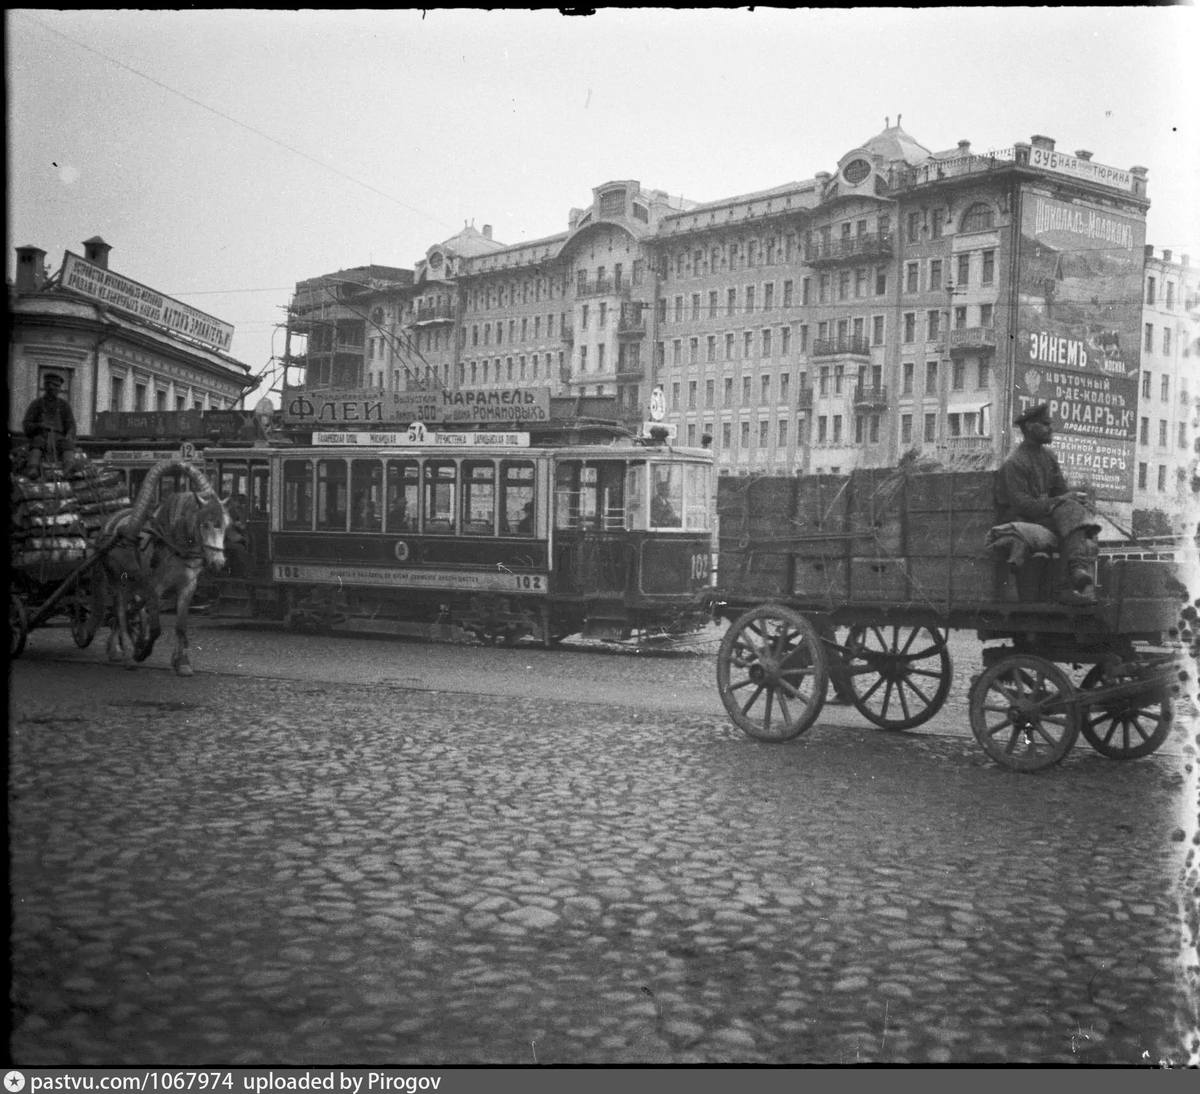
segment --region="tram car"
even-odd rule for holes
[[[248,547],[221,582],[217,616],[272,617],[299,628],[351,630],[510,644],[526,636],[551,647],[571,634],[610,640],[689,633],[707,624],[713,542],[713,456],[709,449],[673,447],[664,437],[638,438],[612,421],[551,419],[524,432],[439,428],[436,423],[417,423],[402,433],[316,432],[288,447],[207,450],[210,477],[232,501]]]

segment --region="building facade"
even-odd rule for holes
[[[249,367],[217,347],[229,344],[233,328],[108,271],[109,245],[97,236],[84,243],[84,257],[68,254],[56,279],[45,278],[45,251],[31,246],[17,248],[17,277],[9,289],[9,432],[20,437],[25,409],[41,392],[44,374],[50,370],[64,376],[62,396],[70,402],[81,438],[92,435],[98,414],[105,411],[158,412],[229,409],[239,405],[245,394],[260,383],[249,375]]]
[[[811,179],[714,202],[690,202],[626,179],[595,187],[590,208],[571,210],[565,233],[509,246],[469,229],[429,251],[419,268],[394,341],[406,366],[384,377],[385,386],[477,388],[533,384],[564,393],[617,395],[632,420],[645,418],[657,387],[679,442],[696,444],[709,435],[723,473],[840,471],[892,464],[909,451],[954,466],[994,466],[1014,444],[1013,414],[1033,402],[1051,402],[1068,473],[1107,502],[1132,507],[1147,172],[1093,164],[1090,151],[1064,156],[1046,136],[980,155],[967,142],[933,153],[904,132],[898,120]]]
[[[1145,247],[1144,285],[1134,513],[1135,530],[1144,535],[1171,534],[1183,518],[1188,504],[1193,500],[1192,481],[1195,462],[1195,424],[1200,387],[1200,277],[1186,254],[1176,259],[1168,249],[1156,256],[1154,246]]]

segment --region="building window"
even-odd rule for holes
[[[672,344],[673,350],[673,365],[678,366],[682,364],[682,339],[675,339]]]
[[[880,437],[880,414],[874,414],[870,416],[869,441],[873,444],[878,444]]]
[[[723,405],[727,407],[731,406],[733,401],[733,378],[725,377],[723,387]]]
[[[833,415],[832,422],[832,437],[833,443],[841,443],[842,439],[842,426],[843,420],[842,415]]]
[[[780,328],[780,355],[787,356],[790,351],[790,343],[791,329],[788,325]]]
[[[965,360],[957,359],[952,363],[952,389],[956,391],[960,391],[965,389],[965,380],[966,364]]]
[[[1167,465],[1158,464],[1157,487],[1159,492],[1163,492],[1166,490],[1167,476]]]
[[[749,406],[751,402],[751,377],[746,376],[742,378],[742,393],[741,402],[742,406]]]
[[[768,447],[769,443],[769,437],[768,433],[769,427],[769,420],[760,420],[759,424],[758,445],[759,449],[764,449]]]
[[[1174,291],[1175,287],[1174,283],[1168,282],[1165,287],[1166,294],[1165,303],[1165,308],[1168,310],[1173,310],[1174,306]]]
[[[995,273],[995,254],[994,250],[985,250],[982,255],[983,256],[981,284],[986,286],[994,283]]]
[[[725,335],[725,360],[734,360],[734,336],[731,332]]]
[[[731,446],[731,423],[727,422],[722,422],[722,437],[721,441],[723,449],[728,450]]]
[[[780,419],[778,423],[777,438],[777,446],[781,449],[786,448],[788,441],[788,421],[785,419]]]
[[[828,274],[820,274],[818,281],[818,303],[824,303],[829,302],[829,286],[830,282]]]
[[[683,317],[683,295],[677,295],[674,299],[674,318],[676,322],[681,322]]]
[[[1163,336],[1162,351],[1164,356],[1169,356],[1171,352],[1171,329],[1168,327],[1163,327]]]
[[[716,339],[715,335],[708,335],[706,342],[706,361],[711,363],[716,361]]]
[[[705,404],[706,408],[712,408],[714,404],[714,393],[715,381],[711,379],[706,380],[705,395]]]
[[[1169,399],[1169,395],[1170,379],[1169,375],[1164,374],[1161,378],[1160,396],[1160,400],[1166,403]]]
[[[901,415],[900,423],[901,439],[901,444],[911,444],[912,440],[912,427],[913,415],[911,413]]]
[[[930,444],[936,440],[936,414],[932,413],[928,413],[924,415],[924,441]]]
[[[185,408],[186,401],[185,397],[181,395],[176,395],[176,406],[175,408],[177,412],[182,412]]]
[[[155,393],[155,409],[159,412],[165,412],[166,408],[167,392],[162,389],[157,389]]]
[[[855,415],[855,444],[862,444],[864,440],[864,426],[865,420],[863,415]]]
[[[745,303],[744,310],[746,314],[751,314],[754,312],[755,300],[755,286],[747,286],[745,290]]]
[[[753,337],[753,332],[747,330],[743,335],[743,359],[750,359],[752,355]]]
[[[985,357],[978,358],[977,373],[977,390],[984,390],[988,389],[990,385],[990,374],[989,359]]]
[[[1153,352],[1153,324],[1146,322],[1144,333],[1144,348],[1146,352]]]
[[[761,357],[768,358],[772,356],[772,331],[768,328],[761,331]]]
[[[808,306],[812,303],[811,296],[811,278],[807,277],[802,279],[801,286],[802,290],[801,295],[801,302],[803,306]]]
[[[919,242],[920,236],[920,213],[916,211],[908,213],[907,224],[907,242],[911,243],[915,243]]]
[[[799,329],[800,331],[800,336],[799,353],[807,353],[808,349],[808,344],[809,328],[807,324],[801,324]]]
[[[1160,419],[1159,427],[1158,447],[1163,448],[1168,447],[1168,421]]]
[[[1146,282],[1146,306],[1154,306],[1156,302],[1156,278],[1153,276],[1148,276]]]
[[[760,402],[764,405],[768,404],[770,400],[770,381],[771,379],[769,375],[763,375],[760,379],[761,383]]]
[[[1142,397],[1146,399],[1151,399],[1151,388],[1152,374],[1148,371],[1143,371],[1142,376]]]
[[[966,328],[967,324],[967,308],[964,306],[956,306],[954,309],[954,329],[959,330]]]
[[[603,302],[599,304],[598,319],[598,327],[602,328],[606,327],[607,315],[607,303]]]
[[[699,293],[693,293],[691,299],[691,316],[692,320],[697,320],[700,318],[701,306],[701,297]]]
[[[834,395],[840,395],[843,393],[844,369],[844,365],[834,365]]]
[[[774,306],[774,282],[769,282],[764,285],[763,311],[768,311],[772,310]]]
[[[915,343],[915,313],[910,312],[904,314],[904,343]]]
[[[840,271],[839,277],[838,296],[839,301],[844,301],[849,299],[851,275],[849,270]]]
[[[942,287],[942,272],[943,264],[941,259],[934,259],[930,261],[929,280],[929,291],[939,291]]]
[[[913,392],[913,387],[915,367],[914,362],[904,362],[902,366],[902,394],[910,396]]]
[[[1138,465],[1138,487],[1144,490],[1147,486],[1148,472],[1148,465],[1141,461]]]
[[[872,341],[874,345],[882,345],[884,341],[884,316],[879,315],[872,317]]]
[[[709,317],[714,318],[717,316],[719,304],[718,303],[718,292],[714,290],[709,292]]]
[[[680,394],[681,386],[680,382],[674,382],[672,386],[671,409],[676,412],[679,408],[680,402]]]
[[[1178,422],[1178,447],[1182,449],[1187,448],[1187,422]]]
[[[887,267],[881,266],[876,268],[875,275],[875,295],[885,295],[887,290]]]
[[[750,445],[750,422],[742,422],[740,425],[740,446],[744,449],[749,449]]]
[[[906,280],[905,291],[909,293],[916,293],[919,289],[919,264],[916,262],[909,262],[906,267]]]
[[[693,337],[689,339],[689,363],[693,364],[697,364],[699,359],[698,353],[699,345],[699,341],[697,337]]]
[[[964,212],[961,224],[961,230],[965,232],[983,231],[992,229],[995,225],[994,210],[988,203],[977,203],[972,205]]]
[[[927,341],[933,342],[938,340],[940,335],[940,311],[935,309],[927,311]]]
[[[606,346],[602,344],[597,346],[597,372],[604,372],[605,366]],[[509,360],[509,377],[511,380],[511,357]]]
[[[930,361],[926,363],[925,374],[925,394],[930,395],[937,395],[938,382],[938,361]]]
[[[945,214],[944,208],[935,208],[932,213],[932,224],[931,237],[934,239],[941,239],[943,235],[943,229]]]
[[[994,305],[990,304],[980,304],[980,325],[984,327],[991,327],[993,324],[993,319]]]
[[[1140,419],[1139,438],[1139,443],[1145,447],[1149,445],[1149,420],[1147,416]]]
[[[688,410],[697,410],[698,381],[689,381],[688,390]]]
[[[791,307],[793,302],[793,281],[789,280],[785,280],[783,284],[783,300],[782,305],[785,309]]]
[[[110,409],[114,411],[120,411],[124,409],[123,400],[123,395],[124,381],[123,377],[112,376],[110,380]]]
[[[785,372],[780,375],[779,396],[780,403],[786,403],[789,395],[789,386],[790,378],[789,374]]]
[[[957,275],[955,288],[961,289],[966,288],[969,284],[970,254],[959,254],[957,261]]]
[[[730,288],[727,293],[727,315],[731,316],[735,314],[736,310],[737,294],[736,288]]]
[[[819,381],[818,394],[823,397],[829,394],[830,366],[821,366],[819,374]]]
[[[687,442],[688,446],[695,446],[696,440],[696,425],[693,423],[689,423],[687,427]]]

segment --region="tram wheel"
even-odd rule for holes
[[[1083,708],[1079,728],[1091,747],[1106,757],[1121,760],[1141,758],[1156,751],[1169,735],[1173,724],[1174,704],[1164,689],[1149,689],[1142,694],[1103,701]],[[1103,687],[1106,681],[1101,665],[1095,665],[1080,683],[1080,691]]]
[[[733,722],[748,735],[763,742],[783,742],[799,736],[814,724],[825,702],[828,674],[826,658],[818,632],[804,616],[779,605],[762,605],[745,613],[728,626],[717,655],[717,684],[722,701]]]
[[[891,730],[911,729],[924,723],[938,713],[947,698],[952,680],[952,664],[948,650],[946,632],[924,626],[872,626],[854,626],[844,644],[848,651],[841,670],[850,701],[863,716],[880,728]]]
[[[992,759],[1004,766],[1019,772],[1033,772],[1058,764],[1071,749],[1079,733],[1079,710],[1074,701],[1076,691],[1068,676],[1053,663],[1034,655],[1020,654],[1001,658],[983,672],[972,685],[969,700],[971,726],[976,739]]]

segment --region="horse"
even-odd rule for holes
[[[113,610],[108,649],[109,660],[122,660],[129,669],[146,654],[161,632],[159,617],[160,598],[169,590],[176,590],[175,649],[170,663],[179,676],[194,675],[188,655],[187,616],[199,578],[205,567],[217,573],[226,566],[226,540],[239,538],[225,503],[214,492],[177,492],[161,503],[135,540],[121,537],[122,527],[128,527],[134,508],[121,511],[105,522],[102,537],[116,541],[104,554],[102,572]],[[148,642],[139,647],[130,633],[129,607],[140,597],[148,614]]]

